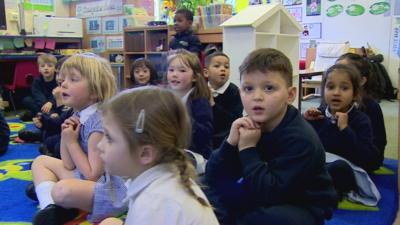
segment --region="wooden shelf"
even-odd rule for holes
[[[130,72],[133,61],[142,57],[151,60],[159,74],[160,78],[165,75],[166,71],[166,54],[169,47],[169,43],[175,32],[172,26],[156,26],[152,27],[146,27],[124,28],[124,63],[124,87],[130,87]],[[214,28],[216,29],[197,30],[196,35],[200,38],[201,43],[206,44],[213,43],[222,44],[222,28]],[[162,51],[156,51],[161,45],[162,47]]]

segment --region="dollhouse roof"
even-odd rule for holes
[[[287,26],[292,26],[291,29],[298,30],[298,32],[302,32],[302,28],[300,25],[295,19],[282,4],[278,3],[262,5],[252,5],[242,10],[237,14],[226,21],[219,26],[226,27],[247,26],[251,26],[255,28],[273,19],[276,20],[275,15],[279,14],[281,24],[285,24]]]

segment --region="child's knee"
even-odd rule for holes
[[[52,190],[52,197],[55,203],[55,204],[63,206],[68,200],[72,199],[72,196],[73,192],[68,183],[68,181],[64,180],[59,180],[54,186]]]
[[[34,171],[38,169],[40,167],[41,167],[45,166],[46,160],[49,157],[47,156],[41,155],[37,157],[33,160],[33,161],[31,165],[31,170]]]

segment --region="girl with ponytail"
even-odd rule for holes
[[[114,175],[130,178],[126,184],[128,189],[125,201],[129,203],[129,211],[124,224],[198,224],[210,225],[219,224],[209,203],[204,194],[195,182],[195,170],[187,157],[184,149],[188,147],[191,131],[191,124],[185,107],[180,99],[174,95],[171,91],[154,87],[146,87],[130,90],[117,96],[104,105],[102,109],[102,116],[105,134],[98,146],[107,171]],[[123,224],[121,220],[109,217],[100,224]],[[150,104],[149,99],[158,99]]]

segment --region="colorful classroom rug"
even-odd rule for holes
[[[0,225],[22,225],[31,224],[32,217],[37,210],[37,203],[29,199],[25,194],[25,188],[32,179],[31,175],[30,166],[31,161],[40,154],[37,151],[39,144],[22,144],[11,142],[8,153],[0,157],[0,192],[2,196],[0,202]],[[332,219],[326,222],[327,225],[388,225],[393,223],[396,213],[398,205],[397,186],[397,160],[385,159],[385,166],[378,171],[372,178],[376,183],[379,190],[383,197],[377,207],[368,207],[348,202],[342,202],[337,210],[336,210]],[[12,130],[11,138],[15,138],[19,130],[26,129],[34,129],[33,123],[22,123],[17,120],[10,120],[9,124]],[[75,221],[67,225],[89,225],[89,223],[83,219],[82,216]]]

